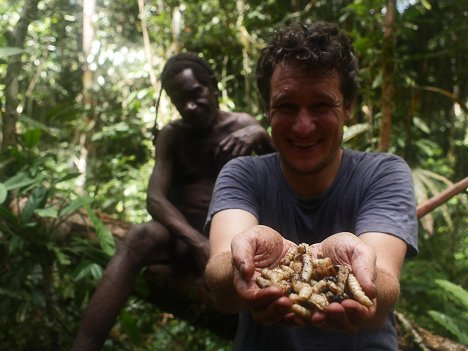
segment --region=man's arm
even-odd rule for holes
[[[273,323],[282,321],[285,315],[291,315],[291,301],[285,297],[281,289],[274,287],[263,289],[259,288],[255,281],[263,268],[270,268],[278,265],[279,261],[286,253],[293,243],[285,239],[276,231],[266,226],[258,225],[255,217],[248,212],[236,209],[231,209],[218,212],[213,218],[210,231],[211,257],[206,269],[206,279],[217,309],[224,313],[236,313],[249,308],[256,320],[261,323]]]
[[[231,209],[216,213],[213,217],[210,228],[210,258],[207,265],[205,273],[206,280],[214,301],[216,308],[224,313],[235,313],[240,311],[246,307],[235,291],[233,284],[234,272],[232,263],[231,242],[235,235],[257,224],[256,218],[248,212],[236,209]]]
[[[174,129],[170,124],[162,129],[158,137],[156,147],[157,159],[149,180],[147,191],[147,210],[152,217],[166,226],[171,232],[179,237],[193,246],[206,245],[207,239],[203,235],[190,225],[186,219],[168,198],[168,194],[170,190],[174,169],[173,150],[177,136]]]
[[[359,238],[363,240],[366,244],[373,248],[376,254],[376,278],[377,300],[377,311],[375,317],[366,324],[368,327],[376,326],[376,324],[382,324],[390,310],[392,310],[398,299],[400,291],[400,274],[404,261],[407,249],[407,244],[402,240],[392,235],[381,233],[364,233]]]

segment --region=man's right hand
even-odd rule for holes
[[[255,320],[260,323],[265,324],[270,324],[282,322],[286,323],[294,317],[290,311],[291,307],[291,301],[286,297],[281,289],[275,287],[271,287],[263,289],[259,288],[255,281],[256,277],[259,276],[262,269],[276,266],[288,250],[293,243],[285,239],[276,231],[268,227],[259,225],[249,229],[235,236],[231,244],[232,260],[234,271],[233,285],[238,295],[250,309]]]

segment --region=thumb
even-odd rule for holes
[[[253,248],[250,242],[246,240],[244,236],[238,236],[234,238],[231,244],[232,260],[233,266],[235,271],[239,272],[242,279],[247,281],[251,279],[255,272],[254,256],[255,252],[255,248]]]
[[[354,274],[367,296],[372,299],[377,297],[376,278],[377,271],[376,270],[376,256],[374,252],[371,248],[364,244],[363,246],[359,245],[355,248],[355,252],[353,253],[352,268]]]

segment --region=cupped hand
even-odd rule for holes
[[[348,299],[340,303],[334,302],[330,304],[324,312],[317,311],[313,313],[310,322],[317,327],[323,330],[330,330],[344,332],[353,332],[358,330],[364,324],[375,315],[376,311],[375,302],[372,307],[368,308],[354,300]]]
[[[363,324],[376,315],[377,294],[376,283],[376,255],[373,249],[352,233],[343,232],[332,235],[318,244],[312,245],[313,255],[315,256],[320,251],[325,257],[329,257],[334,264],[346,264],[352,267],[353,273],[359,282],[364,292],[375,303],[369,309],[358,302],[350,299],[345,300],[340,303],[331,303],[324,312],[314,312],[311,318],[311,323],[320,328],[326,330],[337,330],[347,332],[355,331]]]
[[[345,264],[351,266],[354,274],[359,282],[363,290],[370,299],[374,299],[377,295],[376,284],[375,285],[377,271],[376,266],[376,253],[372,248],[352,233],[342,232],[333,235],[327,238],[319,244],[312,245],[313,255],[322,252],[325,257],[329,257],[334,264]]]
[[[284,294],[282,290],[276,287],[270,287],[262,289],[256,284],[255,280],[263,268],[269,268],[277,266],[279,262],[293,243],[285,239],[276,231],[268,227],[259,225],[249,229],[237,235],[233,240],[231,244],[231,248],[234,271],[234,286],[238,294],[251,311],[254,319],[259,323],[264,324],[271,324],[281,322],[287,323],[292,319],[291,307],[292,303]]]

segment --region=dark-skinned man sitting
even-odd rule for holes
[[[147,196],[147,210],[154,220],[132,227],[106,268],[102,279],[92,297],[86,310],[72,350],[100,350],[115,320],[132,292],[136,278],[143,268],[164,265],[168,268],[168,280],[172,274],[180,281],[181,275],[199,285],[204,285],[203,273],[209,256],[209,241],[202,231],[217,175],[226,162],[235,157],[252,153],[263,154],[273,151],[272,141],[265,129],[250,114],[223,111],[219,109],[217,82],[213,70],[203,59],[192,53],[183,53],[170,58],[166,64],[161,75],[161,84],[182,118],[169,123],[159,133],[156,142],[155,165],[149,181]]]

